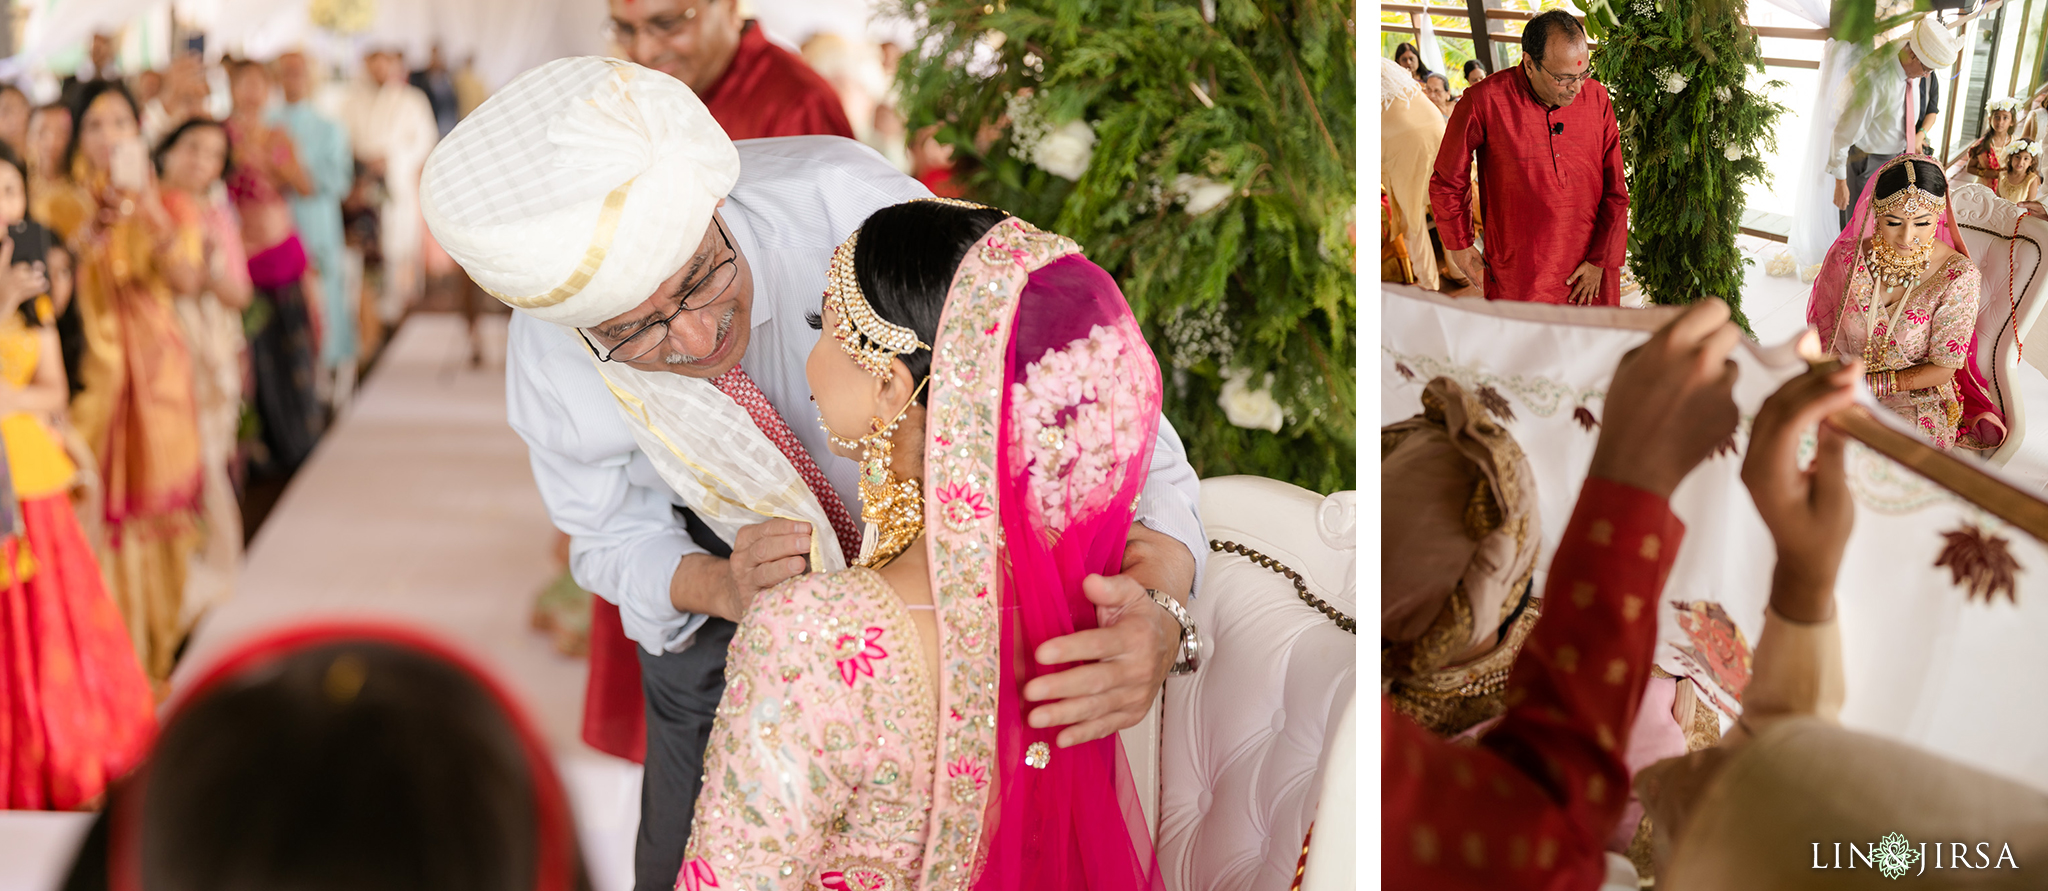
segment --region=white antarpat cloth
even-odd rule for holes
[[[1837,590],[1847,689],[1843,724],[1913,743],[1955,759],[2048,789],[2048,712],[2035,705],[2039,680],[2048,669],[2048,547],[1853,441],[1848,466],[1858,510]],[[1609,383],[1620,357],[1670,319],[1672,310],[1588,309],[1445,298],[1401,285],[1383,289],[1382,425],[1417,414],[1421,387],[1434,376],[1448,375],[1470,391],[1491,388],[1514,415],[1505,422],[1523,448],[1537,478],[1544,543],[1537,570],[1544,572],[1586,476]],[[1739,707],[1684,648],[1701,649],[1673,608],[1679,602],[1712,601],[1726,611],[1753,650],[1761,632],[1774,558],[1772,542],[1738,476],[1750,424],[1765,398],[1804,368],[1787,345],[1766,349],[1747,341],[1732,357],[1741,370],[1734,395],[1742,413],[1735,454],[1709,458],[1679,487],[1671,503],[1687,530],[1659,608],[1658,666],[1693,680],[1705,701]],[[2018,565],[2018,604],[1970,602],[1935,561],[1945,545],[1943,534],[1967,523],[2006,540]]]
[[[739,177],[738,155],[727,135],[689,88],[668,75],[615,59],[580,57],[553,61],[522,74],[465,119],[432,153],[422,177],[422,208],[427,224],[442,247],[494,296],[545,321],[579,328],[597,325],[639,306],[697,250],[719,202]]]

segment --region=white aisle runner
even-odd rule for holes
[[[593,750],[579,739],[586,661],[559,656],[529,622],[534,595],[554,576],[553,531],[533,482],[524,444],[506,424],[503,364],[505,316],[485,316],[488,362],[472,371],[459,316],[428,313],[408,320],[347,413],[297,476],[253,543],[236,594],[201,625],[174,681],[182,685],[234,644],[269,628],[321,618],[373,618],[407,622],[439,635],[482,661],[517,693],[554,750],[579,820],[585,856],[596,891],[629,889],[639,793],[639,767]],[[0,813],[0,891],[54,888],[70,858],[66,816]]]

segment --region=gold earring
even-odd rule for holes
[[[820,424],[833,445],[858,454],[860,473],[858,484],[864,527],[860,552],[851,565],[876,569],[886,565],[906,550],[924,531],[924,504],[922,480],[898,478],[892,468],[893,435],[928,381],[927,376],[893,420],[885,422],[878,417],[871,418],[869,434],[856,439],[841,438],[820,420]]]

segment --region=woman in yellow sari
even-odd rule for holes
[[[103,481],[108,552],[100,560],[146,670],[159,681],[167,678],[186,628],[180,616],[188,561],[196,535],[202,476],[192,358],[173,303],[173,294],[198,291],[205,273],[190,242],[201,233],[178,225],[163,207],[139,129],[137,106],[121,85],[103,82],[85,89],[65,162],[70,178],[48,197],[48,225],[68,242],[76,257],[77,297],[86,343],[80,370],[83,389],[71,402],[72,420],[92,452]]]

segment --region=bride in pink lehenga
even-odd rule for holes
[[[1029,728],[1019,691],[1030,678],[1062,670],[1029,657],[1042,642],[1096,625],[1096,608],[1081,593],[1085,576],[1118,572],[1135,503],[1148,471],[1160,404],[1159,368],[1115,282],[1070,242],[988,208],[947,201],[918,201],[879,210],[835,254],[807,373],[835,452],[861,462],[863,516],[872,526],[860,560],[845,571],[805,576],[760,594],[730,647],[726,689],[706,755],[704,786],[677,886],[685,891],[712,889],[1158,889],[1162,887],[1134,784],[1115,735],[1068,748],[1054,747],[1059,728]]]

